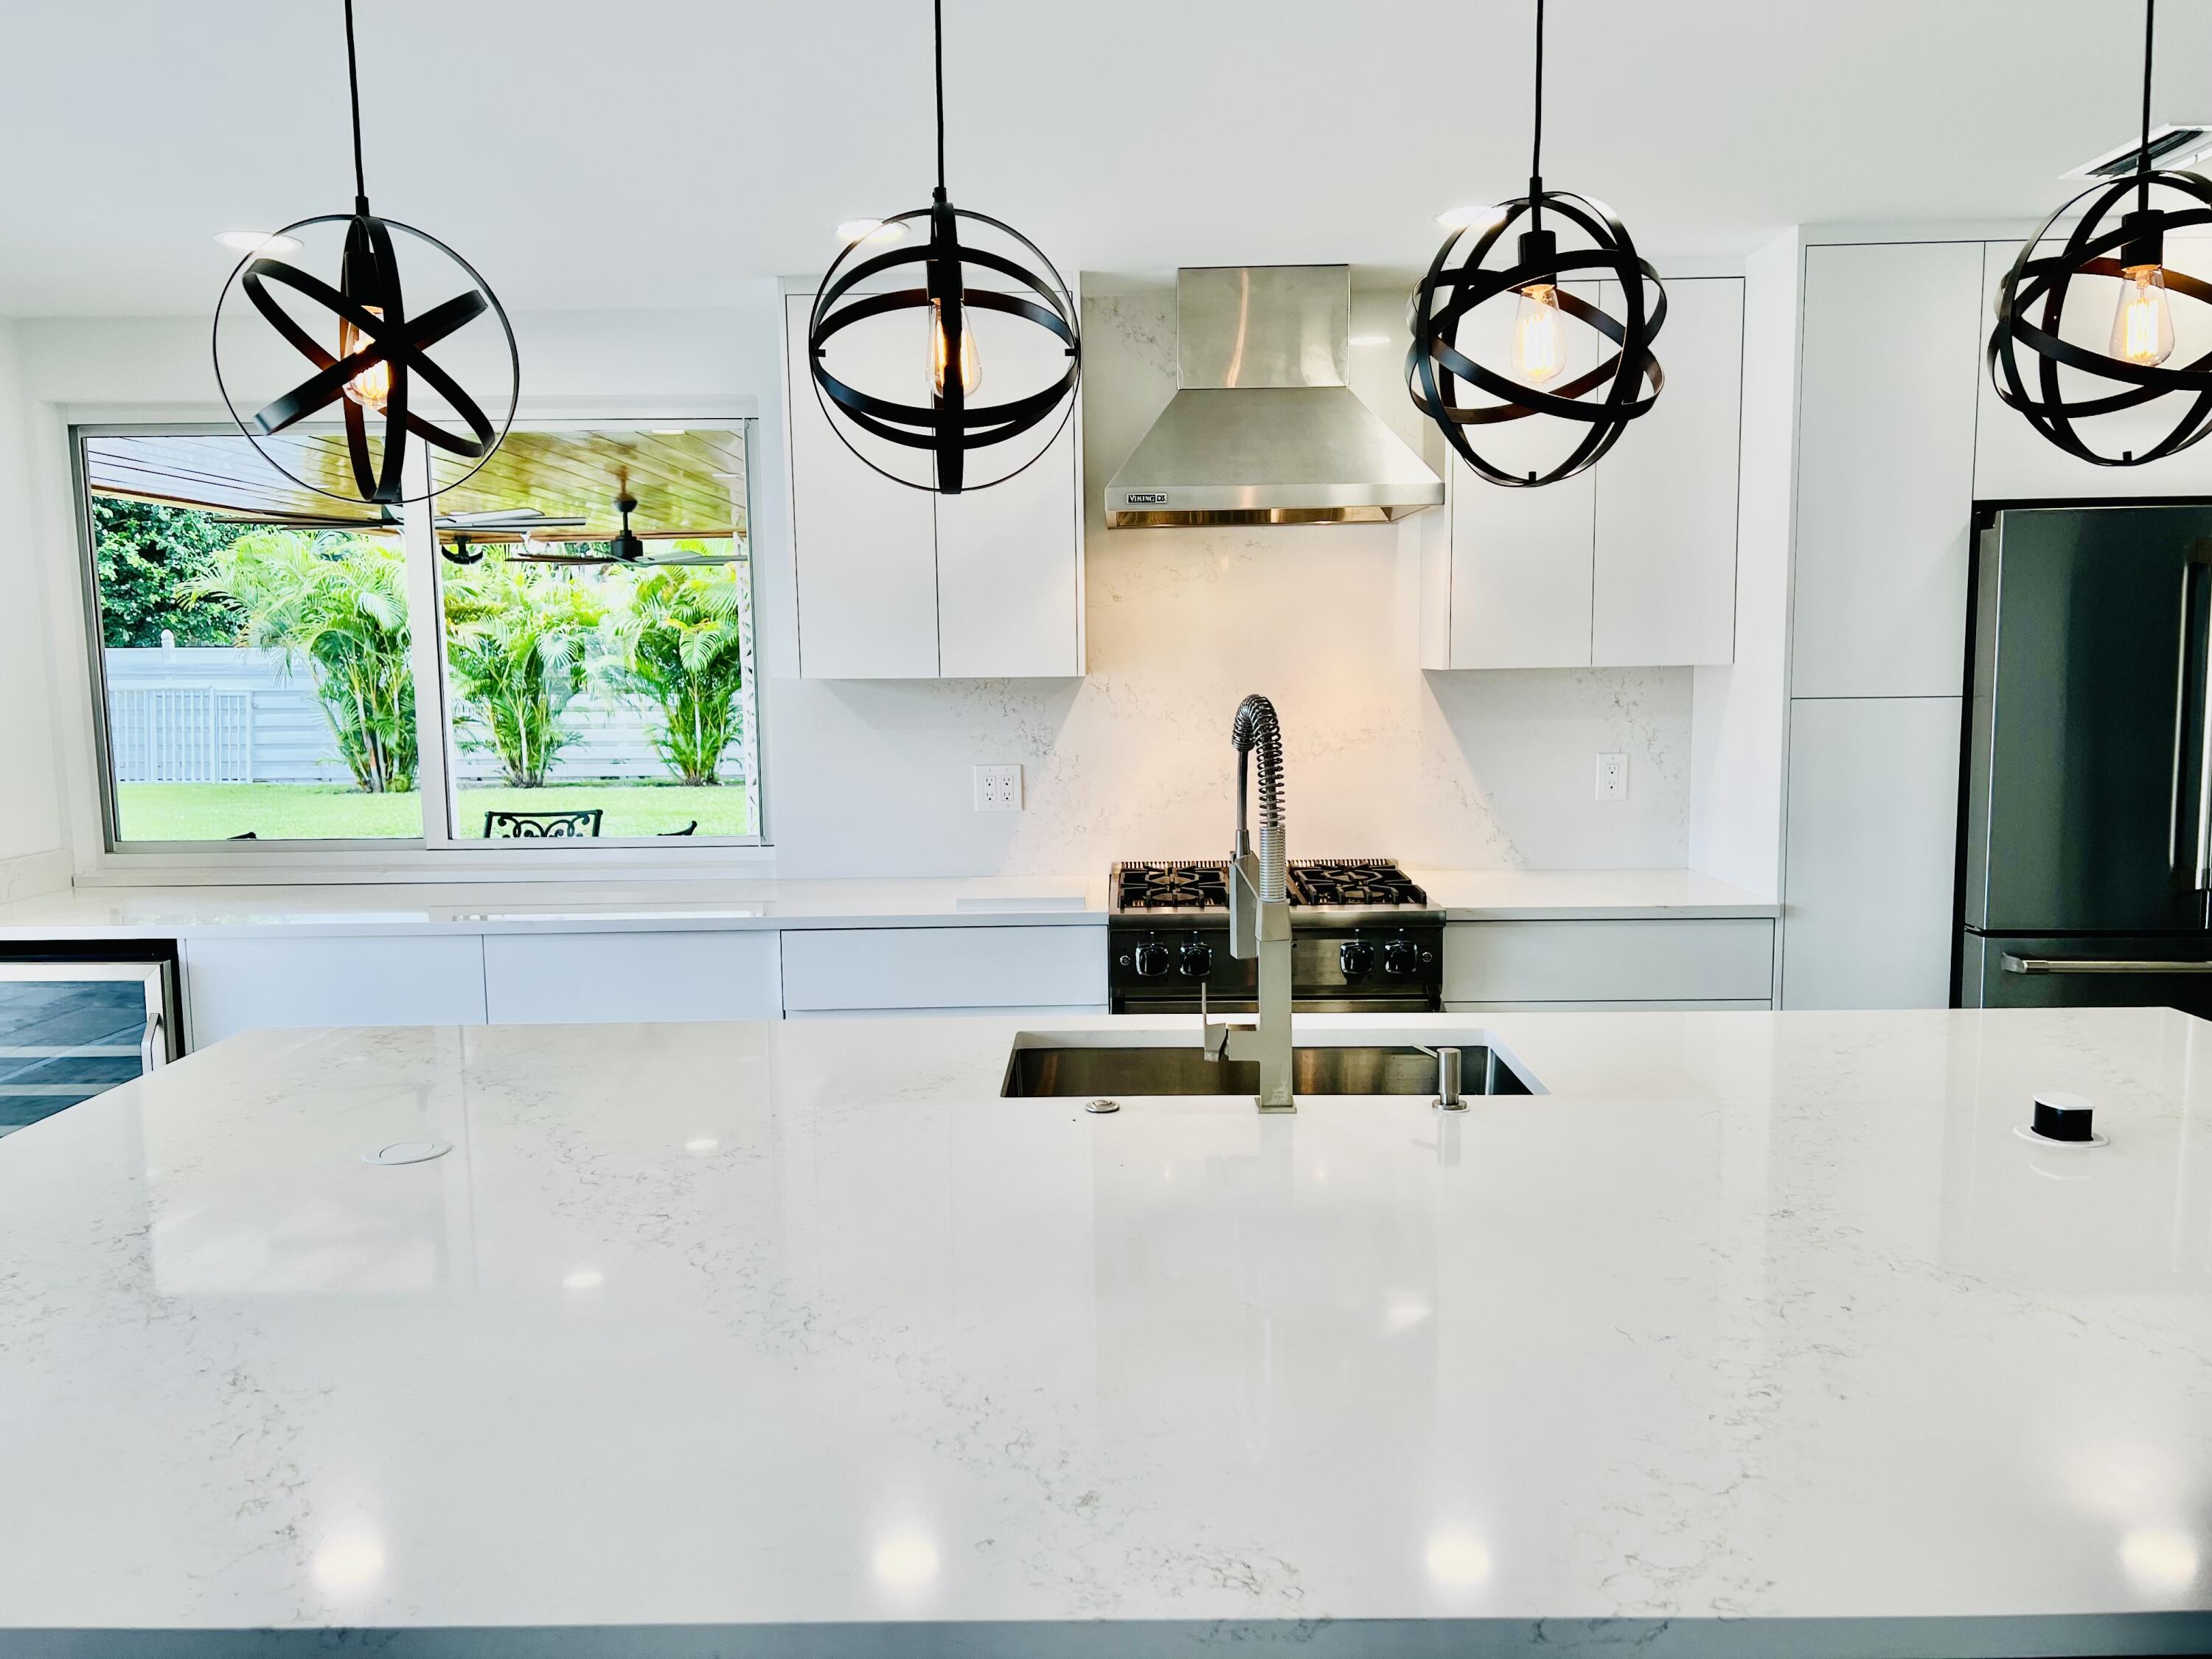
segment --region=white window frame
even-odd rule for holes
[[[738,430],[744,438],[753,647],[747,664],[744,721],[749,802],[756,831],[744,837],[608,837],[538,841],[489,840],[459,835],[458,805],[447,787],[456,754],[443,641],[442,568],[433,530],[434,501],[400,507],[408,586],[418,744],[417,788],[425,819],[422,836],[256,842],[159,842],[120,840],[85,440],[105,436],[230,434],[237,428],[220,421],[70,420],[67,430],[90,699],[91,779],[97,796],[98,849],[84,880],[170,884],[408,880],[605,879],[632,876],[771,874],[774,869],[759,678],[761,600],[755,528],[760,443],[758,416],[685,410],[653,416],[630,412],[518,417],[516,424],[533,432],[679,425]],[[428,483],[428,452],[418,445],[408,463],[410,493]]]

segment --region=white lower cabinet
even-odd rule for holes
[[[1446,928],[1443,996],[1451,1008],[1765,1007],[1772,995],[1773,922],[1765,917],[1720,919],[1558,921],[1451,923]]]
[[[471,936],[396,936],[187,939],[180,951],[191,1048],[199,1048],[243,1030],[272,1027],[483,1024],[486,1018],[483,939]]]
[[[660,932],[495,934],[483,939],[485,1015],[492,1024],[572,1024],[776,1018],[781,1013],[779,935],[771,930]]]
[[[1774,1006],[1770,999],[1726,999],[1681,1000],[1650,999],[1582,1001],[1570,1003],[1534,1001],[1447,1001],[1443,1007],[1448,1013],[1476,1013],[1526,1012],[1624,1012],[1771,1011]]]
[[[787,1012],[1105,1008],[1108,998],[1106,935],[1098,927],[958,927],[793,929],[782,933],[783,1006]]]

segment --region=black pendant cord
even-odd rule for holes
[[[936,198],[941,202],[945,198],[944,58],[943,50],[942,0],[933,0],[933,26],[937,152],[937,175]]]
[[[2155,0],[2146,0],[2146,25],[2142,108],[2141,148],[2139,152],[2138,172],[2147,173],[2150,170],[2150,125],[2151,121]]]
[[[362,154],[361,113],[354,21],[353,0],[344,0],[343,9],[351,118],[352,149],[356,180],[356,214],[366,216],[368,212]]]
[[[2150,141],[2155,0],[2146,0],[2146,33],[2144,54],[2141,136],[2137,173],[2143,181],[2139,196],[2139,209],[2148,211],[2149,205],[2148,175],[2151,170]]]
[[[1534,108],[1530,186],[1529,193],[1532,203],[1531,225],[1533,228],[1540,225],[1542,191],[1540,160],[1543,112],[1543,65],[1545,39],[1545,0],[1536,0],[1536,21],[1534,79]]]

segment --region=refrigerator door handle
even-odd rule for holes
[[[2204,678],[2197,703],[2200,740],[2195,849],[2193,863],[2193,887],[2200,892],[2212,887],[2212,639],[2208,639],[2203,650]]]
[[[2212,960],[2142,959],[2025,956],[2007,952],[2002,959],[2004,972],[2033,975],[2212,975]]]
[[[2196,573],[2201,568],[2193,559],[2183,564],[2180,579],[2179,635],[2176,654],[2175,708],[2172,762],[2169,822],[2169,868],[2178,871],[2183,866],[2180,848],[2184,765],[2190,708],[2190,671]]]
[[[2200,627],[2197,612],[2205,606],[2199,592],[2208,565],[2212,565],[2212,538],[2200,538],[2189,548],[2183,568],[2173,781],[2173,869],[2187,869],[2193,891],[2212,890],[2212,617]],[[2179,823],[2186,726],[2192,711],[2197,720],[2197,796],[2192,852],[2185,867],[2179,856]],[[2193,686],[2190,672],[2193,665],[2197,671]]]

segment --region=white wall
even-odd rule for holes
[[[41,586],[46,577],[33,532],[29,434],[16,327],[0,319],[0,593],[9,597],[0,610],[0,902],[68,884],[69,871],[60,768],[49,694],[52,672],[44,637]]]
[[[759,415],[754,527],[769,830],[785,874],[1092,872],[1115,858],[1216,853],[1225,847],[1233,808],[1228,717],[1248,690],[1275,696],[1285,720],[1296,850],[1394,855],[1433,865],[1621,867],[1682,865],[1688,846],[1692,678],[1688,669],[1423,674],[1417,663],[1417,555],[1398,526],[1105,532],[1097,514],[1100,489],[1173,392],[1174,297],[1167,289],[1093,300],[1086,307],[1085,460],[1090,510],[1090,676],[1083,680],[829,683],[795,680],[774,284],[757,283],[717,310],[518,316],[524,371],[524,415]],[[68,418],[221,418],[198,318],[23,323],[23,381],[33,410],[40,538],[70,795],[86,806],[75,844],[81,869],[97,857],[96,798],[64,428]],[[1391,346],[1358,352],[1354,382],[1373,407],[1418,440]],[[973,811],[971,766],[1012,760],[1025,767],[1028,810],[1013,816]],[[1605,804],[1592,799],[1595,754],[1630,754],[1630,797]],[[1359,295],[1355,332],[1403,328],[1401,295]]]
[[[1802,243],[1795,228],[1747,256],[1745,264],[1744,364],[1734,662],[1695,671],[1692,746],[1692,785],[1688,856],[1690,866],[1770,899],[1779,889],[1786,715],[1789,586],[1794,520]]]

